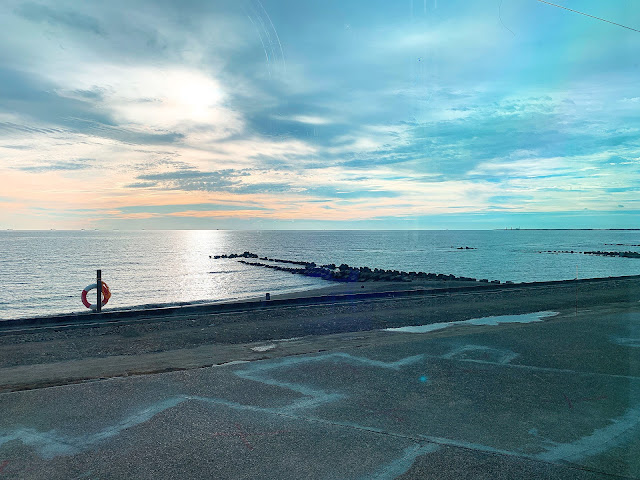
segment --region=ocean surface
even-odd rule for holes
[[[640,275],[640,259],[570,254],[540,254],[540,250],[609,251],[640,251],[640,231],[540,231],[518,230],[468,231],[213,231],[0,231],[0,320],[54,314],[86,311],[80,298],[83,287],[95,282],[96,269],[102,269],[102,277],[111,289],[112,297],[105,309],[140,308],[149,306],[221,301],[312,289],[328,285],[327,281],[245,265],[231,259],[214,260],[208,256],[249,251],[264,256],[286,259],[400,270],[429,272],[519,282],[630,275]],[[469,246],[475,250],[457,250]]]

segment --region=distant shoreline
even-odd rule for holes
[[[366,232],[413,232],[417,231],[424,232],[459,231],[463,232],[474,231],[514,231],[518,230],[523,231],[640,231],[640,228],[482,228],[478,229],[458,228],[415,228],[399,229],[395,228],[387,229],[376,229],[366,228],[356,229],[352,228],[338,229],[289,229],[262,229],[258,228],[246,229],[227,229],[221,228],[199,229],[195,228],[191,229],[170,229],[166,228],[148,229],[112,229],[108,228],[100,229],[22,229],[0,228],[0,232],[32,233],[37,232],[132,232],[192,231],[231,231],[254,232]]]
[[[501,229],[492,229],[495,231],[558,231],[640,231],[640,228],[503,228],[505,229],[499,228]]]

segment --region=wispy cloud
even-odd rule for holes
[[[82,170],[90,168],[95,161],[95,159],[86,159],[77,159],[66,161],[60,161],[48,162],[37,165],[22,166],[16,167],[19,170],[26,172],[39,172],[37,173],[52,171],[71,171]]]
[[[62,27],[89,32],[99,35],[104,35],[105,33],[97,19],[91,16],[82,14],[70,9],[63,7],[50,7],[40,4],[31,2],[27,2],[18,6],[15,11],[18,15],[28,20],[35,22],[41,22]]]
[[[0,5],[0,65],[0,169],[10,208],[0,219],[0,226],[32,221],[42,227],[48,216],[77,227],[82,222],[81,207],[99,195],[100,205],[86,215],[86,224],[108,219],[113,226],[200,227],[208,217],[246,228],[252,218],[258,226],[282,226],[294,221],[307,226],[429,224],[429,215],[445,225],[444,214],[482,226],[519,214],[537,214],[543,223],[553,211],[633,212],[640,170],[640,117],[634,67],[640,36],[577,16],[563,15],[536,2],[503,4],[500,15],[512,34],[497,19],[496,10],[479,1],[414,2],[412,7],[396,2],[218,2],[127,2],[79,3],[71,0],[27,2],[11,0]],[[608,19],[640,14],[640,7],[590,1],[582,7]]]

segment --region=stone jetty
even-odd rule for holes
[[[586,251],[582,252],[578,251],[559,250],[549,250],[547,251],[539,251],[538,253],[566,254],[580,254],[602,256],[614,257],[633,258],[640,258],[640,252],[626,251],[622,252],[616,251]]]
[[[225,255],[221,255],[209,256],[209,258],[218,259],[225,259],[230,258],[228,259],[243,258],[258,258],[258,255],[252,253],[247,251],[243,252],[245,253],[239,254],[234,254],[236,253]]]
[[[410,271],[390,270],[366,267],[355,267],[344,264],[338,266],[334,264],[318,265],[314,262],[297,261],[265,257],[260,257],[252,252],[245,252],[241,254],[230,254],[209,256],[213,259],[236,259],[243,264],[313,277],[321,278],[327,280],[341,282],[357,282],[380,281],[407,282],[418,280],[459,281],[475,282],[477,279],[449,274],[440,274]],[[494,280],[490,283],[500,283],[500,280]],[[262,261],[248,261],[251,259],[257,259]],[[286,266],[277,264],[287,264],[296,266]],[[267,261],[273,263],[263,263]]]

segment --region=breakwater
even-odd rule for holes
[[[585,251],[561,250],[548,250],[546,251],[539,251],[538,253],[565,254],[579,254],[601,256],[613,257],[632,258],[640,258],[640,252],[626,251],[622,252],[614,251]]]
[[[473,278],[448,274],[420,272],[412,271],[408,272],[399,270],[372,268],[366,266],[362,267],[356,267],[343,264],[337,266],[333,264],[318,265],[314,262],[310,262],[264,257],[260,257],[256,254],[246,251],[241,254],[237,253],[209,256],[213,259],[235,259],[242,264],[313,277],[321,278],[329,281],[348,282],[386,281],[403,282],[410,282],[417,280],[458,281],[490,283],[500,284],[499,280],[490,281],[486,279],[477,280]],[[295,265],[295,267],[285,266],[281,264]],[[248,261],[255,258],[261,261]]]

